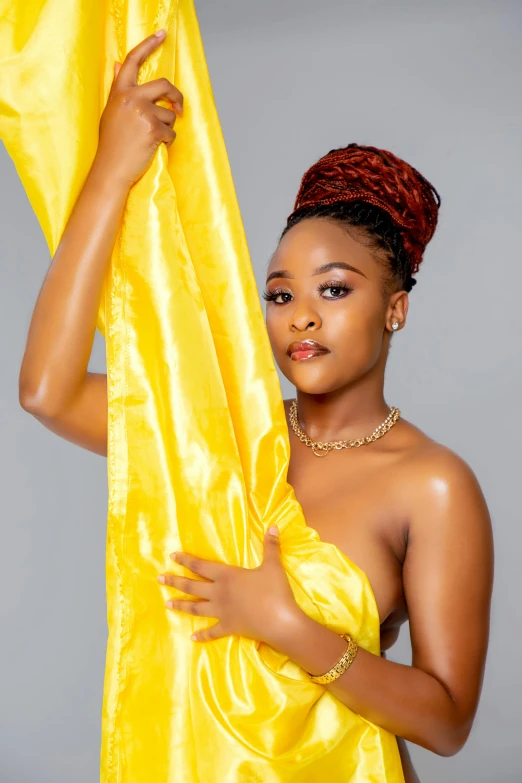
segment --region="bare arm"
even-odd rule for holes
[[[493,570],[493,540],[488,510],[474,474],[462,460],[449,453],[413,470],[410,485],[416,495],[403,577],[410,622],[413,655],[411,667],[397,663],[359,648],[353,663],[338,679],[326,686],[340,700],[365,718],[398,736],[443,756],[453,755],[461,749],[469,736],[479,701],[488,642]],[[277,647],[311,674],[321,674],[329,670],[344,653],[347,644],[339,635],[303,613],[298,613],[292,628],[285,628]]]
[[[101,454],[106,454],[107,410],[106,376],[87,372],[93,342],[102,283],[119,227],[127,193],[126,188],[95,162],[77,201],[45,279],[34,309],[19,378],[20,404],[46,426],[61,436]]]
[[[129,189],[148,167],[156,149],[163,140],[169,146],[175,138],[174,125],[176,113],[154,104],[160,97],[168,97],[181,111],[183,96],[168,80],[160,79],[137,86],[138,67],[163,39],[151,35],[129,53],[122,66],[117,65],[109,99],[101,120],[99,145],[93,164],[72,212],[41,289],[33,312],[19,378],[19,397],[21,405],[48,428],[63,437],[99,454],[106,454],[107,428],[107,383],[105,374],[90,373],[87,369],[93,343],[100,297],[107,266],[115,243]]]
[[[416,772],[405,740],[401,737],[397,736],[396,738],[404,777],[404,783],[420,783],[420,780]],[[386,654],[385,651],[381,651],[381,657],[386,658]]]

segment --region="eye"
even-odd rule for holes
[[[331,294],[323,297],[325,299],[330,299],[330,300],[343,298],[349,294],[353,289],[338,281],[330,281],[319,285],[317,290],[321,293],[327,291]],[[273,302],[278,305],[286,304],[293,298],[291,293],[280,288],[277,288],[272,291],[265,290],[261,295],[267,302]]]
[[[270,302],[271,301],[277,304],[284,304],[291,300],[292,296],[290,292],[279,289],[275,289],[272,291],[265,290],[262,295],[265,300]],[[283,301],[278,301],[279,297],[283,297]],[[288,297],[291,299],[284,299],[284,297]]]
[[[343,298],[354,289],[349,287],[344,284],[337,281],[329,281],[331,282],[326,282],[318,286],[318,290],[321,292],[325,292],[327,291],[331,292],[331,295],[322,297],[328,299],[338,299]]]

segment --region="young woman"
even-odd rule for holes
[[[337,679],[339,697],[362,716],[443,756],[458,752],[469,735],[478,704],[487,649],[493,570],[493,549],[490,520],[483,496],[471,469],[453,452],[428,437],[386,404],[383,391],[385,368],[392,334],[406,327],[409,294],[426,245],[435,230],[439,201],[437,192],[416,170],[387,151],[352,144],[327,154],[306,172],[294,208],[269,265],[266,284],[267,326],[277,364],[297,389],[297,401],[285,400],[292,452],[288,475],[309,524],[365,571],[372,586],[381,619],[381,650],[389,649],[398,637],[400,625],[409,618],[413,653],[412,666],[401,666],[359,650],[347,677]],[[105,456],[107,439],[107,376],[87,372],[102,285],[130,186],[145,172],[159,143],[174,141],[176,113],[182,113],[183,95],[165,79],[137,85],[138,67],[163,39],[151,36],[132,50],[122,65],[116,64],[114,82],[101,121],[98,151],[36,302],[20,374],[20,403],[50,430],[83,447]],[[417,781],[403,740],[398,740],[407,782]],[[176,111],[157,106],[156,100],[168,97]]]

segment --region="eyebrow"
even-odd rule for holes
[[[354,272],[368,279],[366,275],[359,269],[345,262],[338,261],[328,263],[316,268],[312,274],[315,276],[329,271],[335,268],[343,269]],[[267,276],[266,283],[267,283],[274,278],[281,278],[292,279],[295,277],[285,270],[275,270]]]

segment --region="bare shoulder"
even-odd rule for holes
[[[492,558],[493,544],[491,520],[486,500],[476,474],[466,460],[450,448],[432,439],[410,424],[413,429],[410,434],[412,438],[411,448],[407,453],[403,461],[402,479],[409,496],[409,519],[408,548],[419,546],[421,538],[430,551],[441,546],[455,554],[465,548],[471,554],[475,545],[475,556],[488,560]]]
[[[391,432],[372,446],[375,454],[386,459],[376,461],[380,470],[387,458],[394,471],[394,480],[398,481],[411,498],[425,509],[427,503],[435,502],[440,505],[445,499],[463,503],[472,501],[486,505],[477,477],[468,463],[450,448],[436,441],[408,420],[401,418]],[[284,399],[284,404],[287,420],[293,399]]]
[[[483,500],[483,494],[477,476],[469,464],[458,454],[450,448],[434,440],[409,422],[405,422],[410,442],[409,448],[405,449],[404,466],[409,478],[409,486],[414,491],[416,487],[420,498],[435,500],[450,496],[479,500]]]

